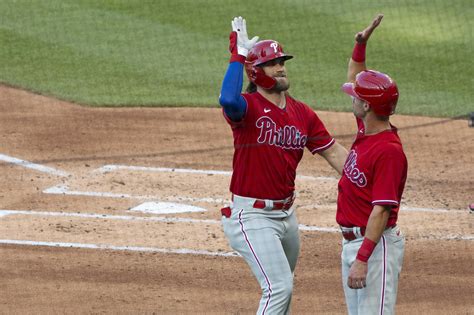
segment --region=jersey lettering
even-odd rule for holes
[[[365,174],[358,169],[357,164],[357,154],[355,150],[351,150],[344,166],[344,172],[346,176],[350,179],[350,181],[360,187],[365,187],[367,184],[367,180]]]
[[[287,125],[282,128],[281,127],[277,129],[276,124],[271,118],[266,116],[261,116],[256,122],[256,127],[260,129],[260,134],[257,140],[257,142],[262,144],[265,143],[286,149],[304,149],[307,141],[307,135],[303,135],[295,126],[289,126]]]

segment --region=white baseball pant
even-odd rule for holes
[[[348,287],[347,283],[350,267],[355,260],[359,249],[363,240],[363,236],[351,241],[343,240],[343,248],[341,256],[342,266],[342,280],[348,312],[351,315],[394,314],[397,294],[398,281],[402,266],[404,253],[405,239],[397,225],[384,231],[383,235],[374,250],[368,261],[368,271],[366,281],[366,287],[362,289],[352,289]]]
[[[223,229],[231,247],[244,258],[258,281],[262,290],[262,294],[257,314],[289,314],[293,287],[293,274],[299,253],[300,243],[297,219],[292,207],[288,210],[269,210],[257,209],[253,207],[255,199],[235,196],[231,206],[232,212],[230,218],[222,217]]]

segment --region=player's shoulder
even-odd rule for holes
[[[260,93],[256,92],[248,93],[246,92],[241,94],[246,100],[250,100],[256,102],[262,99]]]
[[[391,140],[393,141],[387,141],[383,143],[383,151],[391,153],[402,152],[403,152],[403,148],[401,142],[396,139]]]
[[[376,151],[377,151],[380,158],[405,158],[405,154],[400,139],[395,135],[388,135],[388,137],[386,137],[385,141],[380,142],[378,146]]]

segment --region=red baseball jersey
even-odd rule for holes
[[[350,151],[344,166],[343,173],[338,185],[338,195],[336,221],[342,226],[347,227],[359,226],[365,228],[374,205],[388,205],[393,207],[386,226],[393,226],[397,221],[399,207],[407,176],[407,162],[397,130],[394,126],[389,130],[373,135],[365,135],[362,121],[358,119],[359,131]]]
[[[233,172],[229,191],[237,195],[254,198],[280,200],[289,197],[295,189],[296,169],[306,147],[314,154],[328,149],[335,141],[329,133],[314,111],[305,104],[286,95],[286,108],[282,109],[267,100],[259,92],[249,94],[242,94],[247,103],[247,110],[242,120],[238,122],[233,122],[224,114],[233,131],[234,143]]]

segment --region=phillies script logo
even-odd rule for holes
[[[260,134],[257,140],[259,144],[260,143],[265,143],[286,149],[304,149],[305,145],[307,141],[307,135],[303,135],[295,126],[289,126],[287,125],[282,128],[277,129],[276,124],[272,119],[266,116],[263,116],[256,121],[256,127],[260,129]]]
[[[274,42],[270,44],[270,48],[271,46],[274,50],[274,53],[277,53],[278,52],[277,47],[278,49],[278,44],[275,42]]]
[[[367,180],[364,173],[359,170],[357,166],[357,153],[353,150],[351,150],[345,163],[344,168],[344,172],[347,177],[354,183],[358,186],[361,187],[365,187],[367,184]]]

